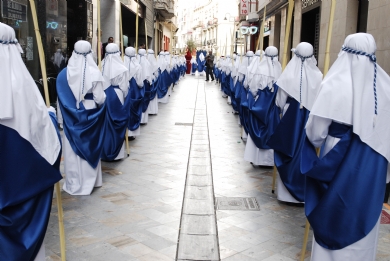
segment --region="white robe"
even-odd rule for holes
[[[244,155],[244,160],[251,162],[255,165],[268,166],[274,166],[274,151],[271,149],[263,149],[257,148],[255,144],[248,133],[247,136],[246,141],[246,145]],[[245,130],[243,130],[243,133],[245,133]]]
[[[150,102],[148,109],[149,110],[149,114],[156,115],[158,114],[158,98],[156,94],[156,97],[151,101]]]
[[[94,187],[102,187],[102,173],[101,164],[100,160],[96,168],[91,167],[88,162],[78,156],[73,150],[68,140],[64,134],[63,143],[64,166],[65,174],[65,180],[63,190],[72,195],[90,195]],[[86,100],[82,101],[85,109],[93,109],[97,107],[96,103],[100,105],[104,103],[105,98],[105,94],[103,90],[96,88],[92,88],[89,92],[94,94],[94,100]]]
[[[368,235],[357,242],[350,245],[340,250],[329,250],[322,247],[313,238],[313,243],[311,261],[331,261],[335,260],[350,261],[374,261],[375,259],[377,248],[377,243],[379,234],[380,216],[376,225]],[[332,120],[323,118],[317,116],[313,116],[312,124],[310,129],[307,129],[307,137],[314,146],[319,147],[325,139],[323,155],[325,155],[338,143],[340,139],[328,135],[328,129],[332,122]],[[388,181],[390,176],[388,171]]]
[[[34,260],[35,261],[45,261],[46,259],[45,254],[46,256],[45,251],[45,245],[43,242],[38,253]]]
[[[266,150],[257,148],[250,135],[248,133],[245,149],[244,156],[244,160],[245,160],[254,164],[254,165],[267,166],[273,166],[274,164],[274,153],[272,149],[268,149]]]

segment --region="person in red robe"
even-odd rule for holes
[[[187,68],[186,73],[186,74],[190,74],[191,72],[191,62],[190,62],[192,58],[191,52],[188,50],[187,49],[187,54],[185,55]]]

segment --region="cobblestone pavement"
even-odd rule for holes
[[[271,193],[272,169],[254,166],[243,160],[245,144],[241,141],[237,115],[233,115],[231,106],[222,97],[218,86],[211,82],[205,83],[203,77],[186,76],[175,89],[168,104],[159,104],[159,115],[149,117],[149,123],[141,127],[141,136],[130,142],[131,154],[127,159],[111,163],[103,162],[103,186],[94,190],[91,196],[71,196],[62,191],[67,254],[67,261],[138,261],[193,260],[251,261],[255,260],[278,261],[298,260],[302,245],[305,221],[303,208],[284,204],[277,201],[275,195]],[[47,260],[60,260],[57,206],[54,200],[45,241]],[[219,205],[219,198],[255,198],[261,210],[214,210],[213,192]],[[381,225],[377,261],[390,260],[390,225]],[[305,260],[310,260],[311,232]]]

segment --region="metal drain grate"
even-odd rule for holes
[[[217,197],[216,200],[216,209],[219,210],[242,210],[255,211],[259,211],[260,207],[256,199],[257,198],[252,197],[248,198],[232,197]]]
[[[193,123],[184,123],[176,122],[175,125],[180,126],[193,126]]]

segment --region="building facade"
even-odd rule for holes
[[[263,18],[264,8],[266,5],[266,26],[263,41],[264,50],[269,45],[276,46],[279,50],[280,59],[285,40],[288,40],[288,51],[299,43],[304,41],[312,44],[314,48],[314,54],[318,61],[318,67],[323,70],[325,55],[326,41],[328,29],[331,3],[331,0],[295,0],[294,3],[292,26],[290,34],[290,39],[285,39],[286,22],[287,16],[288,0],[263,0],[251,1],[247,0],[247,2],[252,3],[252,11],[245,17],[240,15],[241,21],[240,26],[247,25],[257,19],[256,26],[260,27]],[[390,27],[387,16],[390,11],[390,1],[376,0],[337,0],[335,14],[330,52],[330,56],[331,64],[335,61],[346,37],[350,34],[361,32],[369,33],[373,35],[377,44],[377,51],[378,63],[385,69],[387,73],[390,73]],[[253,5],[256,5],[256,12],[258,14],[254,16]],[[251,45],[249,49],[255,50],[255,46]],[[291,57],[291,52],[288,52],[289,58]]]
[[[38,23],[44,49],[46,61],[47,71],[49,77],[56,77],[61,67],[64,67],[73,50],[74,43],[78,40],[82,39],[92,42],[93,34],[93,6],[92,1],[88,0],[35,0],[38,16]],[[0,7],[0,21],[13,27],[20,44],[24,52],[22,57],[29,71],[35,80],[41,79],[41,74],[38,51],[30,4],[29,0],[2,0]],[[62,65],[56,66],[53,59],[55,52],[61,52],[64,58]]]
[[[67,62],[73,51],[74,45],[78,40],[89,40],[96,57],[98,47],[97,30],[97,0],[35,0],[38,16],[38,22],[44,49],[48,76],[56,78],[60,69],[66,66]],[[100,0],[101,10],[101,43],[107,42],[108,37],[113,37],[116,44],[126,46],[134,46],[136,32],[135,28],[137,12],[139,17],[138,35],[139,39],[139,45],[148,43],[148,48],[160,50],[164,49],[164,43],[171,48],[175,33],[177,29],[174,10],[175,4],[174,0],[138,0],[138,13],[137,10],[137,2],[133,0]],[[0,9],[0,22],[7,24],[14,28],[18,39],[24,52],[22,57],[29,71],[35,80],[42,79],[37,45],[29,0],[1,0]],[[61,52],[64,58],[62,65],[56,66],[53,59],[56,52]],[[122,28],[124,37],[120,40],[120,19],[122,13]]]
[[[191,3],[185,0],[179,0],[177,11],[177,16],[179,28],[177,34],[176,33],[178,40],[176,44],[176,48],[181,51],[185,51],[188,39],[195,42],[199,49],[208,50],[213,50],[219,55],[231,54],[235,47],[235,33],[236,23],[238,20],[238,9],[237,0],[212,0],[198,1]]]

